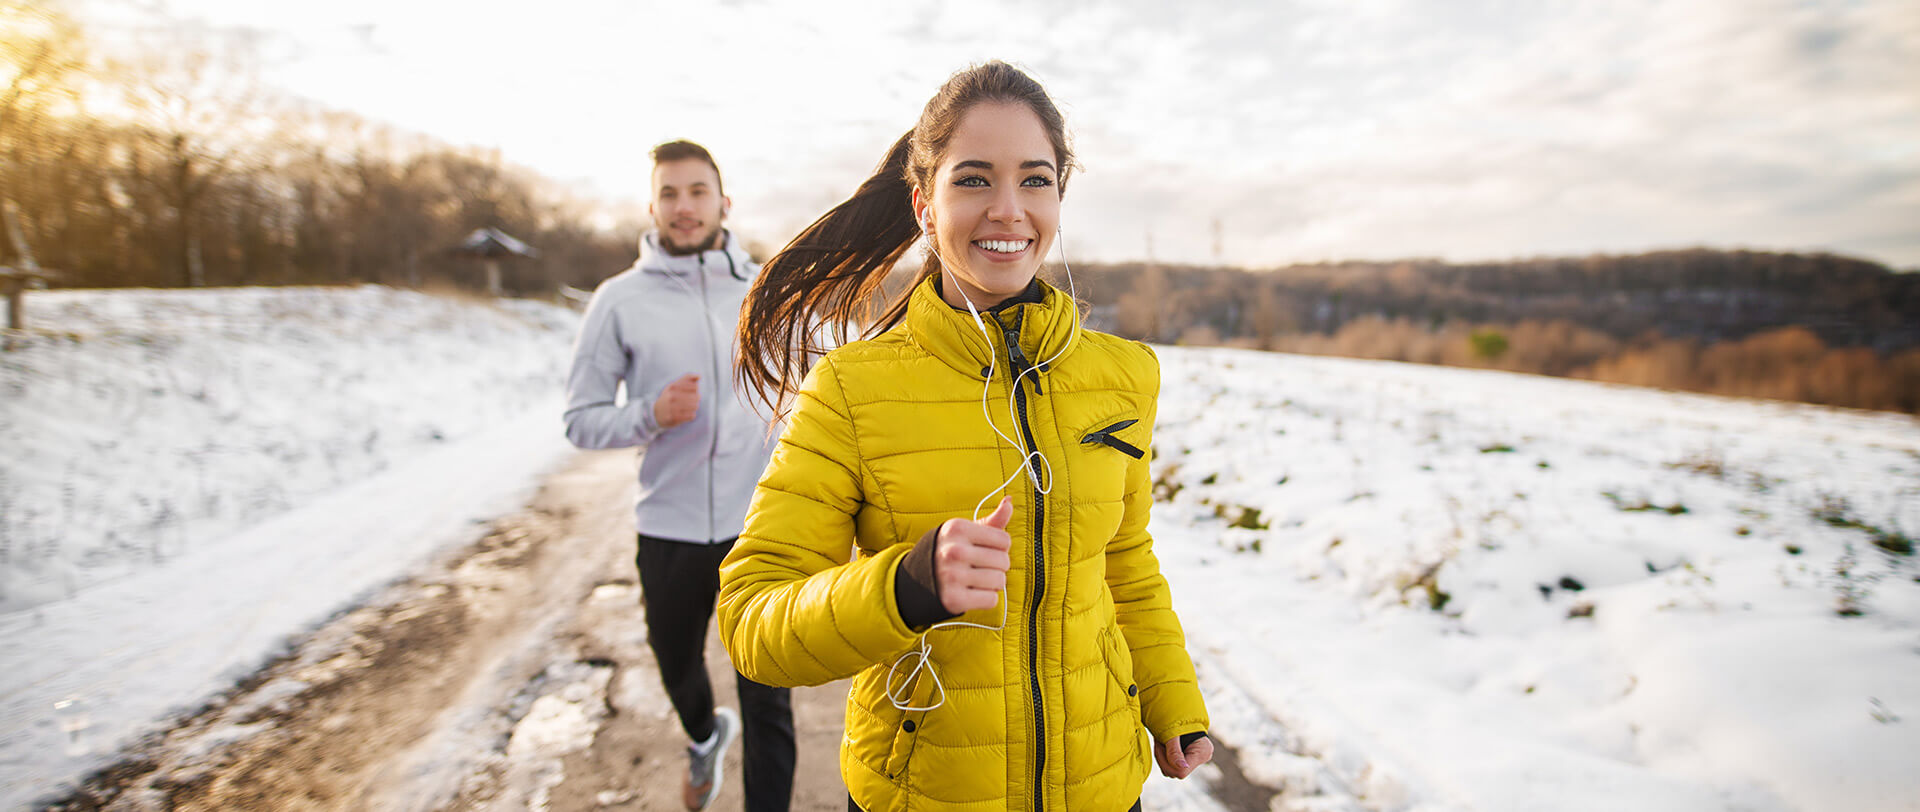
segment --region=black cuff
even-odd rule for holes
[[[893,586],[896,600],[903,623],[910,628],[917,629],[960,616],[947,610],[940,598],[936,573],[936,558],[938,526],[921,536],[910,552],[902,559],[896,571]]]
[[[1180,736],[1180,749],[1183,752],[1196,741],[1208,735],[1205,731],[1200,731],[1184,734]]]

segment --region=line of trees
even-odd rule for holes
[[[1714,343],[1799,324],[1834,346],[1865,346],[1884,354],[1920,345],[1920,273],[1897,273],[1878,263],[1840,255],[1694,249],[1634,254],[1467,263],[1426,260],[1306,264],[1256,271],[1231,268],[1118,263],[1075,268],[1087,280],[1093,305],[1110,309],[1119,331],[1167,342],[1180,341],[1184,330],[1205,328],[1221,338],[1265,340],[1276,335],[1335,332],[1361,318],[1403,319],[1428,327],[1454,321],[1515,324],[1524,321],[1564,321],[1626,340],[1652,332]]]
[[[1299,265],[1265,271],[1125,263],[1076,267],[1079,290],[1093,305],[1091,324],[1129,337],[1164,343],[1213,345],[1498,369],[1706,392],[1920,413],[1920,273],[1897,273],[1873,262],[1831,255],[1691,249],[1631,255],[1452,264],[1437,261],[1359,262]]]
[[[145,35],[140,50],[106,53],[73,19],[42,0],[0,0],[0,188],[0,210],[10,215],[25,245],[0,228],[0,264],[31,253],[66,286],[187,286],[380,282],[411,285],[473,278],[479,271],[447,250],[474,228],[494,226],[541,249],[540,261],[508,263],[504,286],[516,293],[546,292],[563,283],[585,288],[632,260],[639,222],[598,223],[599,205],[576,198],[533,173],[504,162],[496,151],[456,147],[267,91],[258,83],[254,41],[243,35],[186,25]]]

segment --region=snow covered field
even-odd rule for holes
[[[1275,808],[1307,810],[1920,810],[1920,571],[1901,549],[1920,528],[1920,423],[1905,417],[1673,394],[1507,374],[1230,351],[1164,348],[1154,528],[1221,739],[1236,748],[1247,776],[1283,790]],[[0,355],[0,805],[11,810],[100,764],[167,714],[205,701],[328,615],[473,533],[473,520],[509,511],[567,450],[559,430],[559,394],[575,314],[530,302],[479,303],[373,288],[46,292],[29,296],[30,322],[49,330]],[[1155,779],[1146,794],[1152,809],[1207,809],[1195,786]]]
[[[43,329],[0,356],[0,738],[0,809],[14,809],[101,765],[170,713],[194,708],[258,667],[297,636],[448,546],[472,540],[477,521],[516,509],[543,474],[569,452],[559,428],[560,391],[576,316],[563,308],[518,301],[484,304],[374,287],[157,291],[49,291],[29,295],[29,323]]]
[[[48,291],[29,296],[29,323],[43,329],[1,356],[0,441],[8,452],[0,470],[0,611],[20,610],[166,562],[346,484],[362,481],[396,463],[554,401],[574,323],[566,309],[509,299],[494,307],[371,286],[354,289],[260,288],[217,291]]]
[[[1221,737],[1239,747],[1249,777],[1302,794],[1300,809],[1458,810],[1920,809],[1920,572],[1907,550],[1920,526],[1920,422],[1901,416],[1684,395],[1509,374],[1220,350],[1165,350],[1156,469],[1163,497],[1152,524]]]

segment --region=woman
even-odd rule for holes
[[[996,61],[954,74],[855,195],[820,218],[764,266],[742,310],[738,374],[776,410],[792,404],[790,423],[759,485],[741,539],[722,564],[719,627],[737,668],[753,679],[775,685],[816,685],[852,676],[840,764],[852,805],[869,811],[921,808],[1100,810],[1136,809],[1152,751],[1164,773],[1181,779],[1212,756],[1204,704],[1146,527],[1151,497],[1147,455],[1158,387],[1158,363],[1146,346],[1083,329],[1076,301],[1035,277],[1058,232],[1061,198],[1072,161],[1061,115],[1038,82]],[[931,247],[919,282],[879,320],[878,337],[837,347],[794,386],[820,325],[851,323],[879,293],[882,273],[924,234]]]

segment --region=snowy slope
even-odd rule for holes
[[[167,291],[56,291],[30,295],[30,323],[61,331],[35,334],[0,357],[0,501],[0,808],[13,809],[100,765],[172,712],[192,709],[284,649],[287,640],[479,530],[474,522],[515,509],[541,476],[568,451],[559,426],[560,392],[575,316],[565,309],[525,302],[479,303],[366,287]]]
[[[359,482],[397,462],[552,402],[560,385],[574,317],[565,309],[514,300],[493,306],[369,286],[358,288],[259,288],[210,291],[48,291],[29,296],[30,323],[58,333],[37,333],[0,358],[0,441],[8,451],[0,470],[0,612],[63,597],[185,554],[344,484]]]
[[[1221,737],[1240,746],[1250,776],[1324,788],[1320,809],[1920,809],[1920,585],[1912,557],[1881,549],[1920,529],[1920,427],[1909,417],[1692,396],[1499,373],[1219,350],[1166,350],[1156,466],[1163,496],[1152,526],[1206,684]],[[1322,757],[1326,766],[1288,756],[1287,747]]]

